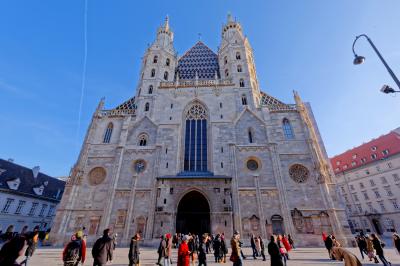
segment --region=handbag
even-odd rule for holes
[[[283,254],[287,253],[286,249],[282,247],[280,248],[279,249],[280,253]]]
[[[230,257],[230,261],[235,262],[237,262],[239,258],[237,255],[232,253]]]

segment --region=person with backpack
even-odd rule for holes
[[[71,241],[66,245],[63,251],[63,258],[64,266],[77,266],[81,261],[82,265],[85,261],[86,255],[86,242],[82,239],[81,232],[78,231],[78,232],[71,237]]]
[[[92,255],[94,259],[93,266],[102,266],[106,265],[108,261],[112,261],[113,257],[113,239],[109,237],[110,229],[106,228],[103,232],[103,236],[97,240],[93,246],[92,251]]]

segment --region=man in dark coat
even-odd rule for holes
[[[283,263],[281,254],[278,246],[276,242],[276,237],[273,235],[272,234],[270,243],[268,245],[268,252],[270,256],[271,262],[271,266],[283,266]]]
[[[207,250],[207,244],[208,236],[203,234],[202,241],[199,246],[198,251],[198,259],[199,263],[198,266],[203,266],[201,265],[207,266],[206,258]]]
[[[138,265],[139,265],[139,253],[140,255],[139,249],[139,245],[138,241],[140,240],[140,235],[137,233],[131,240],[129,252],[128,258],[129,256],[129,266]]]
[[[260,245],[261,249],[261,255],[263,259],[263,261],[266,261],[265,252],[265,246],[261,236],[259,236]]]
[[[39,226],[35,226],[33,232],[31,232],[26,234],[28,247],[26,250],[25,255],[26,258],[23,263],[27,266],[29,261],[30,257],[32,257],[34,252],[35,252],[38,242],[39,230]]]
[[[217,236],[214,238],[213,245],[215,260],[215,262],[220,262],[221,246],[220,236],[218,233]]]
[[[328,251],[329,257],[333,260],[335,260],[332,255],[332,251],[333,243],[332,237],[330,234],[324,241],[325,246]]]
[[[113,257],[113,239],[109,237],[109,235],[110,229],[105,229],[103,232],[103,236],[97,240],[93,246],[92,251],[92,255],[94,259],[93,266],[105,266],[108,261],[112,261]]]
[[[250,238],[251,244],[251,246],[253,254],[253,258],[256,259],[256,258],[258,255],[258,254],[255,243],[255,238],[254,240],[255,236],[253,235],[251,235],[251,240]]]

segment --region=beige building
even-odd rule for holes
[[[347,216],[352,230],[355,233],[361,231],[370,233],[374,232],[380,235],[389,236],[395,231],[400,232],[400,128],[378,138],[354,148],[332,158],[331,162],[335,172],[338,185],[339,191],[345,203]]]
[[[243,33],[241,25],[229,16],[222,30],[220,47],[217,54],[200,41],[182,55],[178,56],[173,45],[173,34],[168,20],[158,29],[156,39],[144,54],[135,96],[113,109],[104,109],[102,100],[94,114],[79,156],[69,178],[61,205],[57,212],[53,234],[56,245],[65,242],[75,230],[83,226],[87,227],[88,241],[92,242],[105,227],[111,227],[114,233],[118,233],[124,245],[135,232],[139,232],[147,242],[156,242],[159,235],[169,232],[215,233],[224,232],[229,236],[238,229],[246,240],[252,233],[266,238],[273,233],[291,233],[300,245],[321,245],[321,231],[333,233],[344,242],[350,233],[344,209],[339,203],[332,171],[310,107],[294,94],[295,104],[286,104],[261,91],[257,77],[254,56],[249,41]]]

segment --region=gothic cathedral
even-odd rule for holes
[[[245,241],[251,234],[260,235],[265,239],[272,234],[291,234],[300,246],[321,245],[321,232],[332,233],[344,244],[349,240],[350,233],[344,210],[336,192],[332,169],[309,104],[305,103],[294,93],[294,104],[287,104],[260,90],[252,49],[239,23],[230,16],[221,31],[221,43],[217,53],[200,41],[179,57],[173,47],[173,34],[167,18],[163,26],[159,27],[156,39],[145,52],[135,96],[113,109],[104,109],[104,101],[100,101],[90,124],[78,159],[72,170],[57,214],[52,232],[56,244],[65,243],[78,228],[85,226],[91,244],[107,226],[118,234],[119,242],[125,244],[138,231],[147,242],[157,241],[160,235],[170,232],[215,233],[225,232],[228,237],[237,229]]]

